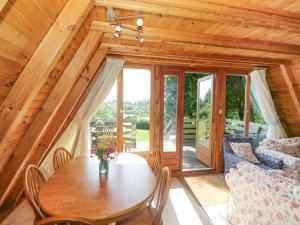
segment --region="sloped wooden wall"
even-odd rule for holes
[[[286,129],[290,137],[291,136],[300,136],[300,116],[297,110],[298,105],[293,101],[290,88],[286,82],[284,78],[283,73],[279,65],[271,67],[268,71],[267,80],[269,84],[272,96],[280,118],[283,122]],[[297,95],[300,96],[300,65],[299,61],[295,60],[292,64],[288,66],[290,69],[290,75],[294,79],[294,83],[293,88]]]
[[[44,41],[47,33],[51,27],[58,27],[57,18],[60,13],[70,1],[64,0],[48,0],[38,1],[16,0],[11,0],[6,2],[4,8],[0,8],[0,105],[1,105],[12,89],[28,62],[38,49],[41,42]],[[60,55],[58,60],[34,99],[26,109],[26,112],[18,126],[13,130],[12,134],[6,137],[0,148],[0,176],[1,208],[11,205],[18,198],[22,185],[22,170],[18,171],[18,167],[14,165],[17,157],[23,157],[21,151],[16,157],[16,149],[23,145],[24,137],[38,114],[42,111],[47,114],[44,104],[52,92],[79,48],[90,31],[90,26],[94,16],[90,12],[94,1],[88,1],[85,5],[86,9],[82,8],[82,16],[78,17],[80,22],[75,25],[71,22],[65,26],[60,25],[58,32],[63,32],[63,28],[70,32],[71,38],[64,50]],[[68,109],[71,110],[84,92],[102,61],[104,54],[96,54],[98,61],[94,63],[94,69],[88,64],[91,58],[82,59],[82,61],[88,60],[85,68],[81,71],[77,80],[72,87],[76,90],[76,94],[67,95],[72,98],[69,102]],[[85,47],[82,52],[90,48],[93,55],[98,48],[101,41],[101,35],[94,35],[97,39],[94,47]],[[10,191],[17,190],[10,194],[9,200],[7,195],[8,185],[10,185]],[[8,183],[8,179],[15,179],[13,186]],[[33,77],[31,87],[35,87],[36,81]],[[67,118],[71,112],[65,111],[64,117]],[[7,174],[16,169],[9,178]],[[49,47],[49,51],[58,51]],[[75,75],[74,69],[69,71]],[[64,108],[58,108],[62,113]],[[44,145],[38,145],[45,150]],[[71,34],[73,29],[77,33]],[[68,17],[65,22],[68,23]],[[39,152],[42,156],[41,150]]]
[[[0,27],[1,40],[0,51],[0,104],[1,104],[10,91],[18,78],[19,75],[45,35],[48,30],[55,20],[67,1],[68,0],[56,1],[44,1],[44,5],[34,4],[27,4],[30,2],[25,0],[21,1],[8,2],[0,15],[1,20]],[[11,155],[12,151],[18,143],[19,138],[23,135],[35,114],[41,106],[49,91],[55,77],[53,73],[52,78],[48,83],[48,87],[43,88],[38,97],[31,106],[30,106],[22,123],[6,143],[4,147],[5,151],[1,151],[0,158],[0,173]]]

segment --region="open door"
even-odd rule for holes
[[[212,169],[213,166],[213,153],[211,144],[212,130],[212,115],[213,109],[212,111],[213,103],[213,75],[209,75],[202,78],[198,79],[197,86],[197,109],[196,132],[196,157],[202,162]]]

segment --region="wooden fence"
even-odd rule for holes
[[[192,142],[190,143],[195,142],[196,138],[196,131],[197,127],[196,123],[196,119],[186,118],[185,117],[183,128],[184,142],[187,143]],[[244,121],[234,120],[230,119],[226,119],[225,122],[225,134],[230,135],[241,135],[243,134],[244,126]],[[266,135],[268,129],[268,125],[250,122],[249,125],[249,136],[253,136],[253,137],[258,135],[262,137]],[[208,130],[207,133],[209,132]]]
[[[105,142],[105,140],[110,139],[116,139],[117,133],[116,122],[106,122],[104,123],[96,122],[91,125],[91,132],[93,145],[100,142]],[[124,143],[134,149],[136,145],[136,120],[130,120],[128,119],[124,121],[123,128],[123,135]],[[183,132],[184,140],[184,144],[191,144],[195,143],[196,139],[196,119],[188,118],[184,118]],[[225,124],[225,135],[242,135],[244,128],[244,121],[226,119]],[[249,127],[249,136],[252,137],[259,142],[266,134],[268,127],[267,125],[255,123],[250,122]]]

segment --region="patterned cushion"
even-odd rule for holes
[[[283,161],[283,170],[287,172],[288,173],[290,178],[300,180],[300,159],[296,157],[291,156],[287,154],[282,153],[277,151],[271,150],[263,147],[259,147],[256,149],[256,153],[262,153],[281,160]]]
[[[252,148],[250,143],[240,143],[230,142],[230,145],[232,149],[235,154],[240,156],[251,162],[256,163],[260,163],[256,157],[253,153]]]
[[[300,137],[295,137],[291,138],[279,139],[278,142],[280,142],[282,144],[300,144]]]
[[[289,176],[290,175],[286,172],[282,170],[274,169],[272,170],[268,170],[268,172],[275,176],[282,176],[288,178]]]
[[[281,139],[277,141],[282,144],[283,144],[284,148],[284,153],[288,154],[292,156],[300,158],[300,139],[299,137],[295,137],[293,138]]]
[[[262,142],[260,144],[261,147],[264,147],[270,150],[273,150],[287,154],[294,157],[300,157],[300,143],[297,138],[289,138],[287,139],[282,139],[278,140],[266,139]]]
[[[284,148],[283,144],[282,144],[279,142],[275,140],[269,139],[264,139],[260,144],[261,147],[264,147],[270,150],[273,150],[277,151],[282,152],[283,148]]]

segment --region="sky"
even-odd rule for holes
[[[141,100],[146,100],[150,99],[150,88],[151,82],[150,80],[151,76],[151,72],[150,70],[142,69],[131,69],[125,68],[123,71],[123,92],[124,92],[123,96],[123,100],[125,101],[129,101],[133,102]],[[117,83],[116,81],[112,88],[105,101],[107,102],[109,101],[116,100],[117,98]]]
[[[211,87],[212,83],[211,85],[212,80],[210,79],[203,81],[200,83],[200,98],[203,99],[204,99],[205,96],[207,92]]]

